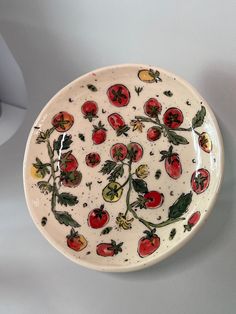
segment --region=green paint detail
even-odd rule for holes
[[[60,224],[65,224],[63,225],[70,226],[76,228],[76,227],[80,227],[80,224],[72,218],[72,217],[68,212],[64,211],[55,211],[53,212],[56,219],[57,219]]]
[[[53,143],[53,148],[57,153],[58,155],[60,150],[64,150],[69,149],[72,142],[73,142],[71,138],[73,137],[70,135],[65,134],[61,134],[56,141],[55,139]]]
[[[197,128],[201,126],[202,126],[203,123],[206,115],[206,110],[204,106],[201,106],[201,110],[198,111],[192,120],[192,125],[193,129]]]
[[[81,141],[85,141],[85,136],[81,133],[79,133],[78,136]]]
[[[58,203],[67,207],[67,205],[72,206],[76,205],[78,203],[78,199],[77,196],[71,195],[73,194],[66,192],[62,192],[64,193],[61,193],[57,195],[57,199]]]

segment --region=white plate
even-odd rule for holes
[[[207,103],[190,85],[175,75],[161,69],[145,65],[120,65],[103,68],[89,73],[75,80],[60,91],[52,98],[39,115],[30,133],[24,159],[24,187],[30,213],[36,225],[49,242],[72,261],[87,267],[103,271],[133,271],[152,265],[173,253],[191,239],[206,219],[215,201],[221,182],[223,170],[223,145],[218,125],[214,115]]]

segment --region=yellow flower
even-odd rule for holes
[[[145,179],[149,174],[149,168],[147,164],[143,164],[141,165],[137,168],[135,172],[138,178]]]
[[[132,222],[134,219],[135,218],[128,219],[125,217],[123,213],[119,213],[116,219],[116,224],[117,222],[118,227],[123,228],[125,230],[131,229],[132,227]]]
[[[131,121],[130,125],[133,126],[133,130],[132,128],[133,131],[138,130],[139,132],[143,132],[142,131],[145,126],[139,119],[135,120],[131,120]]]

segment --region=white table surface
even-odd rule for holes
[[[232,314],[236,313],[236,145],[235,137],[236,129],[236,0],[143,1],[119,0],[82,1],[76,0],[0,0],[0,31],[22,70],[28,94],[28,108],[25,120],[16,134],[7,142],[0,147],[0,208],[1,212],[0,227],[0,314],[72,313],[87,314],[145,313],[180,314]],[[223,185],[216,205],[206,224],[190,243],[177,253],[154,267],[136,273],[114,274],[101,273],[86,269],[74,264],[59,253],[44,239],[35,227],[28,213],[24,197],[22,181],[22,162],[27,135],[34,120],[47,101],[63,86],[80,75],[98,67],[121,63],[144,63],[156,65],[178,74],[193,84],[212,107],[218,119],[223,134],[225,147],[225,173]]]

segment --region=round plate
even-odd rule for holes
[[[87,267],[103,271],[131,271],[146,267],[167,257],[185,244],[201,226],[211,210],[221,183],[223,168],[223,148],[221,136],[214,114],[199,94],[187,83],[176,76],[162,69],[144,65],[122,65],[103,68],[89,73],[70,83],[52,98],[39,115],[30,133],[24,159],[24,187],[29,210],[36,225],[49,242],[72,261]]]

